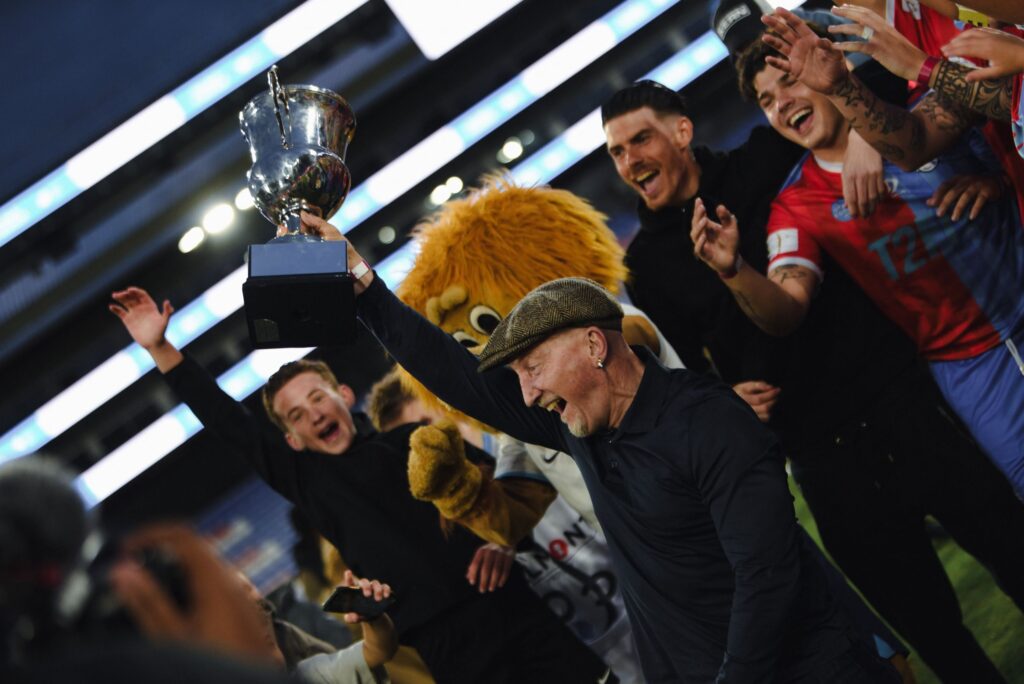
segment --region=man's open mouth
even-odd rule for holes
[[[805,107],[792,114],[787,121],[787,125],[801,132],[803,126],[813,114],[813,109],[810,107]]]
[[[556,412],[557,414],[561,415],[565,408],[566,404],[565,400],[560,398],[556,398],[544,405],[544,408],[550,411]]]
[[[339,424],[336,422],[332,422],[318,432],[318,437],[322,440],[328,442],[336,438],[339,433]]]
[[[634,181],[642,190],[646,190],[646,186],[659,175],[659,172],[655,170],[651,170],[640,174],[634,178]]]

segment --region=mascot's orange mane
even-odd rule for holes
[[[487,176],[481,187],[472,191],[463,199],[450,201],[413,231],[419,247],[412,269],[397,289],[398,297],[468,346],[480,351],[497,319],[505,316],[523,295],[540,285],[556,278],[575,276],[591,278],[616,295],[628,273],[623,263],[624,251],[605,222],[606,217],[581,198],[569,192],[545,187],[520,187],[504,176]],[[430,405],[437,407],[440,402],[406,374],[402,380]],[[480,316],[483,311],[494,313],[492,317]]]

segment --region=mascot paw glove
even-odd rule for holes
[[[442,421],[435,425],[426,425],[415,430],[410,437],[410,453],[408,463],[408,477],[412,494],[416,499],[432,501],[445,518],[459,518],[469,512],[476,500],[482,485],[482,476],[478,468],[466,458],[463,440],[456,426],[450,421]]]

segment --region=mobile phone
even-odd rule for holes
[[[379,601],[375,600],[372,596],[368,597],[363,594],[361,590],[347,587],[337,587],[323,604],[323,610],[335,613],[356,613],[368,619],[372,619],[379,616],[395,603],[396,598],[393,593]]]

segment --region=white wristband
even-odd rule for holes
[[[363,260],[353,268],[352,267],[351,273],[356,280],[360,279],[368,273],[369,273],[371,269],[365,260]]]

